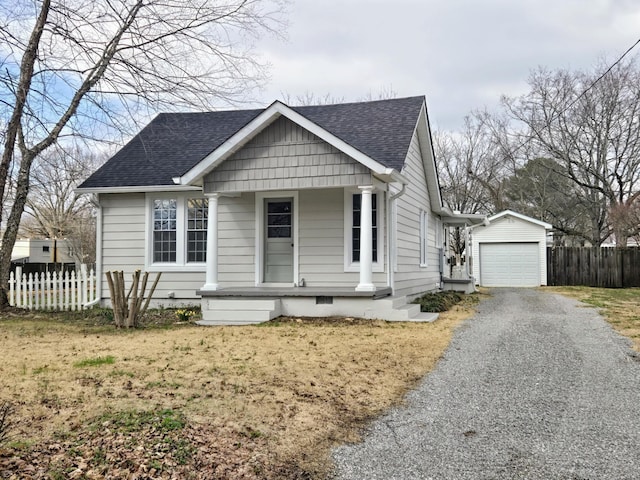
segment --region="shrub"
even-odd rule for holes
[[[176,310],[175,314],[179,321],[184,322],[190,321],[191,318],[197,315],[197,312],[192,309],[178,309],[180,310]]]
[[[441,291],[443,292],[428,293],[416,299],[413,303],[421,304],[421,312],[443,312],[448,310],[463,299],[463,294],[452,291]]]

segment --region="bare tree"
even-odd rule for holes
[[[337,97],[329,93],[320,95],[308,90],[301,94],[293,95],[287,92],[280,93],[282,100],[285,104],[292,106],[303,106],[328,105],[342,103],[346,101],[344,97]],[[370,90],[368,93],[358,98],[357,101],[362,102],[397,98],[397,92],[394,91],[391,85],[381,87],[377,95]]]
[[[486,113],[476,113],[465,118],[463,132],[434,132],[434,147],[444,202],[452,210],[462,211],[466,213],[493,213],[505,208],[504,189],[504,181],[513,171],[513,164],[508,149],[503,147],[502,131],[499,127],[500,122]]]
[[[0,306],[6,305],[11,253],[28,197],[33,162],[48,148],[67,137],[104,138],[115,132],[129,132],[130,122],[149,109],[214,108],[220,104],[240,101],[264,78],[265,70],[252,53],[252,42],[266,32],[277,32],[281,27],[282,3],[275,0],[83,0],[15,0],[0,5],[0,100],[3,147],[0,159],[0,197],[4,211],[10,212],[0,220],[5,227],[0,250]],[[7,195],[7,185],[16,182],[12,198]]]
[[[556,172],[567,177],[574,185],[572,191],[588,216],[588,227],[581,234],[593,244],[599,245],[614,233],[619,246],[626,246],[628,229],[616,229],[609,216],[609,211],[616,211],[620,205],[626,205],[638,190],[640,177],[640,72],[633,60],[618,65],[606,73],[604,64],[591,73],[562,70],[552,71],[540,69],[532,73],[529,81],[530,92],[519,98],[504,98],[503,102],[509,115],[526,128],[521,141],[535,147],[539,156],[555,159],[562,168]]]
[[[20,228],[20,232],[30,237],[58,239],[66,239],[71,246],[75,259],[80,263],[92,263],[95,258],[95,203],[93,197],[85,195],[81,196],[75,193],[75,187],[82,181],[105,159],[105,155],[92,154],[78,147],[64,149],[60,146],[55,146],[42,154],[34,163],[31,174],[31,186]]]
[[[492,117],[487,112],[474,114],[465,118],[463,132],[434,132],[433,138],[440,183],[444,202],[451,210],[469,213],[491,213],[502,210],[505,205],[505,179],[513,170],[510,158],[503,150],[502,125],[497,117]],[[464,234],[459,226],[450,231],[450,252],[457,256],[462,255],[466,247]]]
[[[303,94],[295,95],[285,92],[281,92],[282,101],[289,106],[299,106],[322,105],[328,105],[342,103],[345,101],[343,97],[335,97],[328,93],[322,95],[318,95],[310,91],[305,91]]]
[[[555,230],[554,241],[558,244],[563,244],[568,240],[572,242],[584,242],[583,233],[586,229],[588,215],[575,192],[576,186],[563,172],[563,167],[553,159],[543,158],[534,158],[515,170],[514,174],[505,181],[505,194],[508,208],[552,224]]]

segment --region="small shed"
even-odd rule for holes
[[[477,284],[489,287],[533,287],[547,284],[546,251],[547,232],[552,228],[551,224],[508,210],[506,210],[488,218],[489,225],[480,225],[472,227],[472,254],[476,261],[474,268],[474,276]]]

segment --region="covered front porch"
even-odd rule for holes
[[[351,291],[362,292],[365,297],[389,286],[387,240],[388,226],[385,214],[386,184],[378,183],[370,186],[245,192],[237,194],[205,193],[208,203],[205,282],[198,293],[225,291],[232,289],[262,291],[277,295],[280,288],[291,291],[309,292],[311,288],[339,289],[342,293]],[[243,275],[234,275],[234,268]]]
[[[473,214],[463,214],[455,212],[451,215],[442,217],[444,236],[442,259],[442,286],[443,290],[457,291],[469,294],[475,292],[475,280],[473,276],[473,263],[470,227],[485,222],[487,218],[483,215]]]
[[[388,263],[388,218],[385,214],[387,197],[385,184],[378,182],[374,186],[245,192],[235,195],[217,193],[205,194],[208,200],[206,267],[206,282],[196,293],[202,298],[203,325],[260,323],[281,315],[302,316],[348,316],[394,320],[409,320],[420,316],[419,305],[407,305],[406,297],[394,298]]]

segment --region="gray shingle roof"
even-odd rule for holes
[[[197,113],[166,113],[158,115],[137,135],[82,184],[79,188],[96,188],[173,185],[172,178],[184,174],[264,110],[255,109]],[[384,166],[401,171],[424,99],[424,96],[407,98],[331,105],[291,107],[297,112]]]

